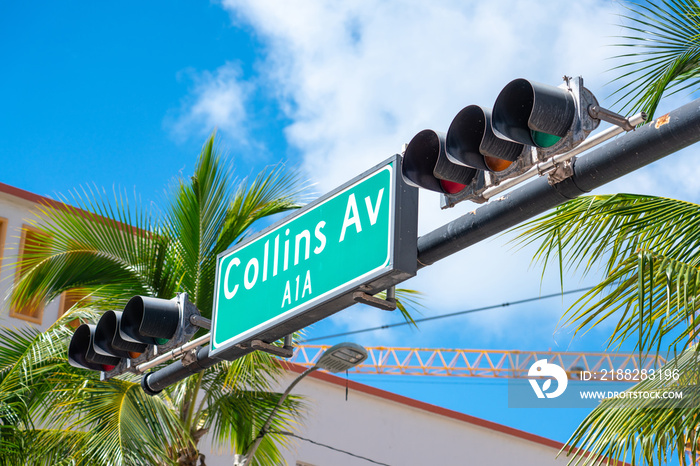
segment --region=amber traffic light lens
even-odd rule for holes
[[[485,163],[491,171],[495,172],[499,172],[504,170],[508,168],[513,162],[489,156],[484,156]]]

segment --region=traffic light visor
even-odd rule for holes
[[[177,302],[158,298],[135,296],[129,300],[122,313],[120,325],[121,338],[127,341],[158,345],[164,344],[175,335],[180,321],[180,310]]]
[[[494,105],[492,119],[495,134],[523,144],[544,148],[552,146],[565,136],[572,126],[576,113],[574,96],[564,88],[532,82],[525,79],[516,79],[507,84],[498,96]]]
[[[448,159],[453,163],[460,164],[478,169],[497,172],[504,170],[523,153],[523,145],[515,142],[497,137],[494,133],[492,127],[490,109],[474,105],[469,105],[460,111],[455,117],[450,125],[446,137],[446,151]]]
[[[94,345],[97,351],[123,358],[132,357],[138,357],[139,354],[146,351],[147,345],[142,343],[125,340],[121,336],[119,329],[122,316],[122,312],[116,311],[106,311],[100,319],[96,327],[94,341]]]
[[[120,363],[120,358],[96,352],[94,346],[95,325],[89,324],[82,324],[75,331],[69,345],[68,354],[68,360],[70,365],[80,368],[97,371],[108,370],[110,366],[115,366]]]
[[[477,172],[474,168],[455,164],[448,160],[445,149],[445,134],[430,130],[423,130],[414,136],[408,145],[404,154],[402,169],[402,174],[407,183],[414,186],[442,193],[456,193],[462,190],[473,179]]]

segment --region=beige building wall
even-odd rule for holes
[[[395,466],[426,465],[525,465],[542,466],[567,465],[567,457],[555,457],[563,445],[558,442],[502,425],[422,402],[352,381],[348,382],[348,398],[346,402],[346,378],[316,371],[300,382],[292,393],[304,396],[308,407],[307,414],[302,425],[294,433],[298,436],[291,438],[291,448],[284,453],[286,464],[292,466],[366,466],[374,464],[383,464]],[[207,466],[233,465],[231,455],[212,452],[206,455]],[[278,389],[283,391],[305,367],[292,365],[292,370],[287,372]]]
[[[36,219],[36,214],[38,210],[38,203],[48,201],[46,198],[0,183],[0,299],[0,327],[19,327],[28,325],[44,330],[50,325],[57,320],[62,299],[57,298],[30,315],[26,315],[10,308],[7,298],[17,272],[16,265],[18,253],[22,244],[23,228],[31,226],[31,221]]]

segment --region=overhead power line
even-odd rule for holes
[[[343,454],[367,461],[371,463],[380,465],[385,466],[391,466],[386,463],[379,462],[359,455],[354,454],[350,452],[333,447],[310,439],[302,437],[296,434],[291,432],[281,431],[270,431],[271,433],[289,436],[311,443],[318,446],[324,447]]]
[[[587,287],[578,289],[565,291],[546,295],[528,298],[515,301],[460,311],[452,313],[438,315],[414,320],[416,324],[429,321],[441,319],[490,310],[542,300],[565,295],[579,293],[590,290],[594,287]],[[337,337],[363,333],[379,330],[383,330],[395,327],[412,324],[412,322],[404,321],[402,322],[357,330],[301,340],[298,342],[303,343],[315,341]]]

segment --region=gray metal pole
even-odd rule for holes
[[[573,176],[553,186],[549,185],[546,177],[541,177],[530,182],[499,199],[493,199],[487,204],[423,236],[418,239],[418,268],[425,267],[559,205],[686,147],[700,141],[700,98],[671,112],[584,155],[575,161]],[[180,360],[157,371],[146,374],[141,381],[145,392],[154,395],[164,388],[224,360],[233,360],[254,350],[233,348],[230,353],[218,358],[209,358],[208,347],[198,349],[195,362],[185,367]]]
[[[540,177],[515,190],[499,199],[493,199],[487,204],[425,235],[418,238],[418,268],[427,266],[559,205],[690,145],[700,141],[700,99],[698,99],[606,144],[577,159],[574,165],[574,175],[558,184],[550,185],[546,177]],[[683,176],[680,169],[679,176]]]

